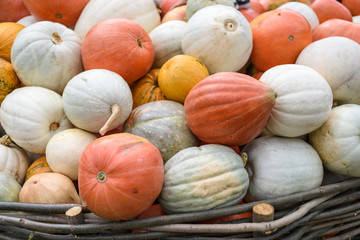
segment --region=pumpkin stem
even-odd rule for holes
[[[106,133],[113,124],[117,119],[120,115],[120,110],[121,110],[119,105],[116,104],[112,104],[114,105],[111,105],[111,115],[104,125],[100,130],[99,132],[102,136],[106,134]]]
[[[245,167],[248,161],[248,155],[244,152],[242,153],[241,154],[241,159],[243,160],[244,166]]]
[[[8,134],[3,135],[0,139],[0,144],[5,146],[9,146],[12,142],[12,141],[10,137]]]
[[[107,176],[105,172],[101,171],[100,170],[97,174],[97,178],[98,182],[102,183],[106,181],[107,180]]]
[[[55,122],[54,122],[52,123],[51,123],[49,127],[51,131],[56,131],[59,127],[60,126],[59,123]]]
[[[62,39],[61,38],[57,32],[54,32],[52,35],[51,41],[56,45],[58,45],[62,43]]]
[[[233,32],[236,30],[238,25],[237,22],[232,19],[228,19],[224,21],[224,27],[226,31]]]
[[[137,42],[140,48],[142,48],[143,47],[142,42],[143,41],[139,38],[138,37]]]

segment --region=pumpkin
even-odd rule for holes
[[[72,125],[66,116],[63,109],[61,96],[57,93],[51,90],[45,88],[33,86],[18,88],[9,93],[2,103],[0,110],[0,116],[1,124],[7,134],[9,135],[13,142],[30,152],[37,153],[45,153],[46,146],[51,137],[60,131],[72,127]]]
[[[154,28],[160,24],[160,15],[157,9],[156,5],[153,0],[110,0],[106,1],[100,0],[91,0],[85,7],[82,12],[76,24],[74,29],[81,39],[83,39],[87,33],[93,26],[102,21],[112,18],[125,18],[133,21],[141,26],[148,33]]]
[[[38,0],[23,0],[24,4],[31,14],[35,17],[41,21],[48,21],[57,22],[62,24],[68,27],[73,27],[77,21],[83,9],[90,0],[80,0],[74,1],[62,0],[58,1]]]
[[[357,104],[344,104],[333,108],[329,117],[323,125],[310,134],[309,138],[310,143],[319,154],[323,162],[325,168],[334,173],[354,177],[360,177],[359,144],[358,140],[360,117],[360,106]]]
[[[238,10],[233,7],[222,5],[212,5],[198,10],[188,21],[183,34],[182,43],[182,47],[183,53],[197,58],[205,64],[210,74],[221,72],[225,72],[238,71],[246,65],[250,57],[253,45],[251,28],[247,20]]]
[[[180,54],[173,57],[164,63],[160,69],[159,73],[158,78],[159,87],[166,97],[167,99],[175,101],[184,104],[185,99],[192,87],[196,85],[200,81],[205,78],[209,76],[209,72],[203,62],[198,59],[194,57],[189,55]]]
[[[311,5],[311,7],[314,11],[318,17],[319,22],[320,24],[326,21],[327,20],[335,18],[340,19],[342,19],[348,21],[352,21],[352,15],[349,9],[348,9],[342,4],[336,0],[315,0]]]
[[[325,78],[312,68],[306,66],[294,64],[286,64],[274,67],[264,72],[260,78],[259,81],[267,85],[273,89],[276,95],[276,102],[271,112],[265,128],[267,131],[275,135],[289,137],[297,137],[308,133],[315,130],[323,124],[329,116],[333,102],[333,98],[331,89]]]
[[[121,76],[114,72],[104,69],[95,69],[82,72],[71,79],[65,88],[62,98],[65,113],[68,118],[76,127],[93,133],[98,132],[103,135],[108,131],[114,129],[122,124],[128,117],[132,110],[132,94],[129,86]]]
[[[30,163],[28,157],[24,151],[20,148],[14,144],[12,142],[8,135],[5,135],[0,138],[0,172],[4,172],[8,174],[13,178],[20,184],[23,184],[26,173]]]
[[[275,66],[283,64],[294,64],[297,57],[304,48],[312,42],[312,30],[308,21],[299,13],[291,9],[274,9],[276,10],[264,12],[250,22],[253,35],[253,49],[251,55],[251,61],[258,70],[265,71]]]
[[[35,16],[29,15],[27,16],[26,16],[18,20],[17,23],[22,25],[26,27],[34,23],[40,21],[34,17]]]
[[[47,21],[41,21],[30,25],[21,31],[17,36],[12,47],[11,54],[12,64],[17,75],[23,84],[27,86],[37,86],[44,87],[62,94],[64,87],[71,78],[77,74],[83,71],[80,53],[81,53],[81,40],[74,31],[59,23]]]
[[[356,15],[358,16],[353,16],[353,23],[360,24],[360,15]]]
[[[314,42],[305,48],[298,57],[296,64],[308,66],[315,70],[325,78],[332,90],[333,98],[338,104],[351,103],[360,104],[360,98],[359,94],[360,89],[360,85],[359,81],[360,77],[360,64],[359,60],[360,56],[360,45],[354,41],[344,37],[337,37],[335,36],[322,39]],[[324,59],[328,59],[325,62]]]
[[[249,23],[260,14],[260,13],[256,11],[251,8],[247,8],[243,9],[239,9],[239,10],[245,17],[248,21]]]
[[[85,147],[89,144],[96,139],[96,136],[83,130],[76,128],[71,128],[59,132],[52,137],[49,141],[46,147],[46,158],[50,168],[54,172],[63,174],[68,177],[72,180],[78,180],[78,167],[81,154]]]
[[[232,0],[188,0],[186,4],[186,16],[187,20],[189,20],[195,12],[205,7],[214,5],[218,5],[218,4],[227,6],[234,7],[234,1]]]
[[[49,172],[53,172],[49,166],[46,160],[46,156],[42,156],[34,161],[28,168],[26,172],[25,179],[26,182],[31,176],[42,173]]]
[[[306,4],[307,6],[311,6],[311,2],[308,0],[270,0],[268,6],[267,11],[270,11],[276,9],[285,4],[290,2],[294,2]]]
[[[71,179],[62,174],[58,173],[50,172],[45,172],[47,173],[42,173],[31,176],[24,184],[19,194],[19,201],[26,203],[55,204],[81,204],[81,200],[79,196]]]
[[[131,20],[125,19],[115,18],[113,19],[109,19],[96,24],[87,34],[82,42],[81,53],[83,63],[86,70],[95,69],[105,69],[113,71],[119,74],[129,83],[133,82],[144,76],[150,69],[153,63],[155,55],[154,46],[148,33],[138,24]]]
[[[168,12],[175,8],[175,7],[180,6],[184,4],[186,4],[187,1],[181,0],[162,0],[159,5],[159,7],[161,11],[161,17],[164,17],[166,14]]]
[[[0,14],[0,22],[15,22],[24,17],[30,14],[28,10],[25,6],[23,2],[23,0],[1,0],[0,3],[0,9],[3,9]]]
[[[360,44],[360,24],[340,19],[330,19],[320,24],[315,30],[313,34],[313,41],[316,41],[325,38],[335,36],[339,36],[348,38]]]
[[[0,25],[0,58],[1,58],[10,62],[11,62],[11,50],[15,39],[19,32],[25,28],[26,27],[22,25],[14,22],[1,22]]]
[[[360,2],[356,0],[342,0],[342,2],[341,3],[351,12],[352,16],[360,15]]]
[[[305,141],[297,138],[291,138],[272,136],[264,136],[256,139],[246,145],[242,152],[247,154],[248,158],[246,169],[249,175],[250,181],[248,190],[244,199],[249,202],[263,200],[287,195],[298,192],[309,190],[320,186],[323,179],[323,167],[322,162],[318,154],[312,146]]]
[[[188,124],[193,133],[201,140],[207,143],[218,143],[232,146],[243,145],[251,141],[262,132],[268,120],[271,111],[275,104],[275,93],[269,86],[245,74],[232,72],[215,73],[202,80],[191,89],[184,102],[185,113]]]
[[[155,217],[162,216],[166,215],[166,212],[162,209],[161,205],[157,203],[152,205],[138,216],[137,215],[136,219],[141,219]],[[145,230],[133,230],[135,229],[131,230],[132,233],[141,232],[148,232]]]
[[[264,5],[258,0],[250,0],[251,9],[252,9],[260,14],[266,11]]]
[[[171,10],[167,12],[161,20],[161,22],[162,24],[166,22],[174,20],[187,21],[186,14],[186,5],[183,5],[176,7]]]
[[[159,149],[163,159],[165,162],[178,152],[185,148],[199,145],[199,141],[195,135],[189,129],[186,119],[183,105],[173,101],[164,100],[160,101],[156,101],[144,104],[134,109],[124,125],[123,132],[127,132],[147,139]]]
[[[155,146],[144,138],[127,133],[120,133],[106,136],[97,139],[88,145],[84,150],[81,156],[79,164],[79,174],[78,183],[80,196],[85,206],[96,215],[111,220],[121,220],[133,218],[139,215],[153,204],[160,193],[164,178],[163,160],[159,151]]]
[[[182,35],[186,26],[186,22],[177,20],[173,20],[159,25],[150,32],[149,35],[153,43],[155,52],[155,57],[153,63],[152,68],[161,68],[163,64],[171,58],[179,54],[183,54],[181,45],[182,39]]]
[[[20,82],[15,72],[11,63],[5,60],[0,58],[0,105],[6,96],[16,88],[20,86]]]
[[[151,69],[144,77],[137,81],[131,86],[131,90],[133,101],[133,109],[134,109],[143,104],[155,101],[164,100],[166,99],[158,84],[158,74],[160,70],[161,69],[157,68],[155,69]]]
[[[5,172],[0,172],[0,202],[18,202],[19,200],[19,194],[21,190],[22,187],[12,176]]]
[[[249,185],[249,177],[244,167],[244,163],[242,159],[234,150],[229,147],[218,144],[208,144],[198,147],[192,147],[184,149],[176,154],[165,163],[164,168],[165,175],[163,188],[158,199],[164,211],[168,213],[180,213],[206,210],[236,205],[240,201],[244,198]]]

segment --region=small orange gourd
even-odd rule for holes
[[[1,23],[0,24],[0,58],[2,58],[10,62],[11,62],[11,49],[16,36],[21,30],[25,28],[26,27],[22,25],[14,22],[3,22]]]
[[[0,105],[6,96],[11,92],[17,87],[19,87],[21,83],[20,82],[15,72],[11,63],[5,60],[0,58]]]
[[[52,172],[52,171],[47,162],[45,156],[42,156],[34,161],[29,167],[26,173],[25,177],[25,181],[27,181],[31,176],[42,173],[48,172]]]

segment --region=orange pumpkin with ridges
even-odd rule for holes
[[[0,58],[2,58],[10,62],[11,62],[11,49],[15,39],[17,35],[21,30],[25,28],[26,27],[22,25],[14,22],[4,22],[0,23]]]
[[[346,37],[350,39],[355,41],[360,44],[360,24],[340,19],[330,19],[322,23],[314,30],[313,35],[313,41],[319,40],[328,37],[335,36],[339,36]]]
[[[0,105],[6,96],[16,88],[20,86],[21,83],[18,78],[15,72],[11,63],[5,60],[0,58]]]
[[[360,1],[358,0],[342,0],[342,2],[341,2],[345,7],[349,9],[352,15],[355,16],[360,15]]]
[[[317,0],[312,3],[311,8],[313,9],[317,16],[320,24],[325,21],[330,19],[337,18],[349,21],[352,21],[352,16],[350,10],[348,9],[342,4],[336,0]]]
[[[24,6],[23,0],[1,0],[0,3],[0,10],[1,8],[0,17],[0,22],[16,22],[22,18],[31,14],[29,13],[28,9]]]
[[[52,172],[52,171],[47,162],[45,156],[44,156],[35,160],[29,167],[26,173],[25,177],[25,181],[27,181],[31,176],[42,173],[47,172]]]

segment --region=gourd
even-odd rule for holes
[[[45,149],[48,142],[53,135],[62,130],[73,127],[71,123],[66,116],[63,109],[62,100],[61,96],[57,93],[51,90],[42,87],[32,86],[17,88],[7,95],[1,105],[0,112],[0,118],[1,124],[7,134],[9,135],[13,142],[30,152],[37,153],[45,153]]]
[[[335,19],[333,18],[342,19],[348,21],[352,21],[352,15],[349,9],[347,9],[344,5],[339,2],[335,0],[315,0],[311,5],[311,7],[314,11],[318,17],[319,21],[320,24],[330,19]]]
[[[290,138],[274,136],[266,136],[255,139],[246,145],[242,152],[247,154],[248,160],[246,167],[250,180],[249,188],[244,199],[249,202],[263,200],[287,195],[298,192],[312,189],[320,186],[323,179],[323,167],[322,162],[318,154],[312,146],[305,141],[298,138]]]
[[[308,6],[311,6],[311,2],[308,0],[270,0],[268,4],[267,12],[268,11],[272,11],[271,10],[277,9],[283,5],[290,2],[301,3],[302,3]]]
[[[161,20],[161,24],[160,25],[164,23],[169,21],[178,20],[186,22],[187,21],[186,14],[186,5],[183,5],[176,7],[171,10],[167,12]]]
[[[154,46],[148,33],[138,24],[130,20],[122,18],[111,19],[105,20],[93,26],[84,38],[81,47],[81,55],[85,70],[96,69],[106,69],[117,73],[126,80],[126,82],[131,83],[144,76],[150,69],[153,63],[155,56]]]
[[[85,206],[96,215],[111,220],[121,220],[133,218],[139,215],[154,203],[161,191],[164,178],[163,160],[159,151],[154,145],[144,138],[127,133],[121,133],[105,136],[97,139],[88,145],[84,150],[80,158],[79,167],[78,183],[80,196]]]
[[[191,89],[184,102],[185,115],[189,126],[192,132],[201,140],[207,143],[217,143],[232,146],[238,146],[243,145],[249,142],[259,135],[265,127],[271,111],[275,104],[275,94],[272,88],[250,76],[244,74],[232,72],[215,73],[202,80]]]
[[[31,176],[42,173],[49,172],[53,172],[49,166],[46,159],[46,156],[41,156],[33,162],[32,163],[28,168],[26,172],[25,179],[26,182]]]
[[[0,202],[18,202],[19,200],[19,194],[22,187],[12,176],[5,172],[0,172]]]
[[[354,16],[360,15],[360,2],[356,0],[342,0],[341,4],[342,3],[351,13],[353,17]]]
[[[75,186],[71,179],[62,174],[58,173],[50,172],[33,175],[24,184],[19,194],[19,201],[26,203],[56,204],[81,204],[81,200],[75,188]]]
[[[5,60],[0,58],[0,105],[6,96],[21,84],[15,72],[11,63]]]
[[[71,128],[59,132],[52,137],[49,141],[46,147],[46,156],[47,162],[52,171],[63,174],[68,177],[72,180],[78,180],[78,168],[79,162],[82,152],[86,146],[96,139],[97,139],[95,135],[80,129],[76,128]]]
[[[25,28],[23,25],[13,22],[1,22],[0,25],[0,58],[1,58],[9,62],[11,62],[11,50],[15,39],[19,32]]]
[[[40,21],[34,17],[35,16],[29,15],[27,16],[26,16],[18,20],[17,23],[18,23],[26,27],[34,23]]]
[[[83,72],[73,77],[68,83],[63,92],[62,101],[65,113],[68,118],[76,127],[93,133],[98,132],[103,135],[107,132],[120,126],[128,117],[132,110],[132,94],[129,86],[123,78],[117,73],[104,69],[91,69]]]
[[[37,86],[44,87],[62,94],[64,87],[71,78],[77,74],[83,71],[81,59],[81,40],[74,31],[59,23],[47,21],[41,21],[30,25],[18,34],[11,50],[11,58],[14,69],[17,75],[23,84],[27,86]]]
[[[0,1],[0,9],[4,9],[3,10],[0,16],[0,22],[15,22],[24,17],[30,14],[23,2],[23,0],[4,0]]]
[[[197,58],[203,62],[207,68],[210,74],[221,72],[239,71],[245,66],[249,59],[253,46],[253,41],[251,28],[249,22],[238,10],[233,7],[222,5],[213,5],[201,9],[194,14],[188,21],[183,34],[182,43],[182,47],[183,53]]]
[[[182,149],[199,145],[199,140],[191,131],[187,123],[183,105],[173,101],[163,100],[161,101],[156,101],[144,104],[134,109],[125,123],[123,128],[123,132],[127,132],[147,139],[159,149],[163,159],[165,162]]]
[[[164,17],[167,13],[173,9],[178,6],[180,6],[187,3],[187,1],[185,0],[162,0],[159,5],[161,16],[162,17]]]
[[[360,99],[359,93],[360,89],[360,85],[359,81],[360,77],[360,62],[358,61],[360,57],[360,45],[354,41],[344,37],[333,36],[316,41],[311,44],[302,51],[296,60],[296,64],[308,66],[315,70],[325,78],[332,90],[333,98],[338,104],[353,103],[360,104]],[[327,58],[327,62],[323,60]]]
[[[234,7],[234,2],[231,0],[188,0],[186,4],[186,18],[189,20],[192,16],[194,13],[203,8],[209,6],[216,5],[218,4],[227,6]]]
[[[180,213],[206,210],[235,205],[245,197],[249,184],[249,177],[244,167],[244,163],[242,159],[234,150],[229,147],[218,144],[207,144],[199,147],[192,147],[181,150],[166,162],[164,166],[165,175],[164,184],[158,200],[165,212],[170,213]]]
[[[321,76],[318,72],[311,68],[306,66],[295,64],[285,64],[276,66],[264,72],[259,80],[273,89],[276,95],[276,100],[275,105],[271,112],[265,128],[269,132],[275,135],[289,137],[297,137],[313,131],[322,125],[326,120],[330,114],[333,102],[333,98],[331,89],[325,78]]]

